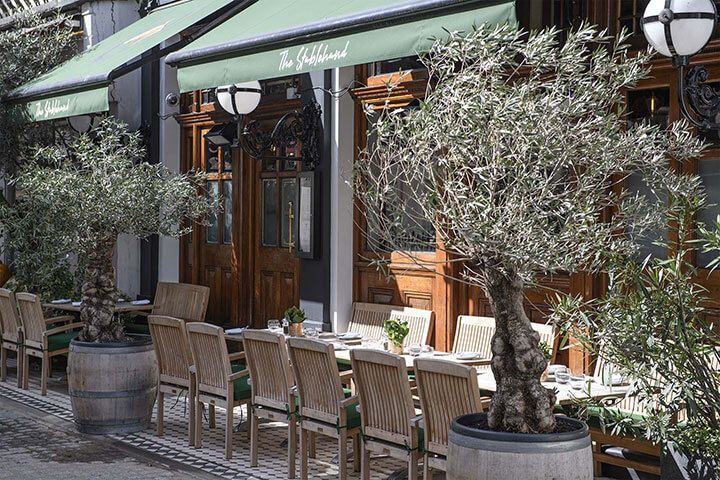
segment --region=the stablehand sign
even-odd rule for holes
[[[68,98],[62,99],[54,98],[52,99],[36,101],[33,115],[35,120],[38,121],[54,118],[61,116],[70,110],[70,99]]]
[[[280,52],[279,72],[285,72],[289,70],[302,71],[303,69],[312,68],[322,69],[321,67],[326,64],[335,62],[346,58],[349,52],[350,40],[345,43],[344,48],[337,48],[333,49],[326,43],[321,42],[310,46],[302,46],[298,48],[297,54],[293,58],[291,55],[291,49],[287,49]]]

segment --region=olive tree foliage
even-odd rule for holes
[[[692,253],[703,249],[716,255],[720,249],[720,218],[712,228],[701,227],[699,232],[693,232],[687,221],[701,204],[692,198],[680,203],[672,218],[674,243],[664,244],[672,254],[668,259],[649,258],[644,261],[618,255],[612,261],[608,276],[609,288],[601,298],[585,301],[579,297],[559,296],[551,319],[558,325],[567,330],[574,340],[596,355],[608,369],[629,379],[630,386],[625,397],[636,399],[636,411],[628,411],[611,407],[598,409],[605,427],[621,434],[638,433],[651,441],[663,445],[671,444],[693,457],[720,459],[720,337],[716,322],[711,320],[714,315],[708,308],[712,301],[706,289],[700,283],[704,274],[688,261]],[[711,478],[704,473],[691,478]],[[691,240],[698,235],[702,240]],[[618,401],[622,407],[624,397]]]
[[[81,319],[85,325],[81,336],[82,340],[102,343],[125,340],[123,324],[112,316],[117,297],[112,260],[118,235],[127,234],[143,238],[156,234],[176,237],[189,233],[194,222],[202,222],[214,208],[210,199],[201,192],[203,177],[199,175],[178,174],[161,165],[144,163],[145,152],[138,134],[128,132],[126,124],[107,117],[89,134],[81,135],[66,148],[54,146],[41,148],[36,151],[33,162],[21,167],[15,181],[21,200],[17,208],[26,208],[46,222],[44,229],[49,234],[42,242],[55,242],[63,251],[74,252],[85,266],[82,292]]]
[[[72,30],[70,19],[61,14],[48,18],[29,11],[18,14],[16,22],[10,30],[0,31],[0,50],[3,58],[0,64],[0,100],[16,88],[42,75],[72,57],[78,50],[78,39]],[[11,103],[0,102],[0,166],[0,175],[13,174],[16,168],[32,154],[33,148],[37,144],[49,144],[54,141],[56,133],[54,126],[51,122],[27,124],[24,108]]]
[[[523,307],[524,293],[538,275],[601,268],[607,252],[633,252],[638,238],[664,223],[664,196],[682,196],[699,188],[697,178],[673,174],[669,167],[670,158],[680,161],[698,155],[702,148],[684,123],[675,123],[666,130],[645,124],[626,130],[623,91],[647,75],[648,52],[630,57],[624,36],[613,38],[588,25],[569,32],[564,43],[555,28],[529,34],[510,26],[482,26],[467,34],[453,33],[437,41],[423,60],[432,78],[426,96],[416,109],[388,111],[378,118],[369,134],[376,140],[357,164],[354,180],[356,194],[366,213],[369,244],[402,251],[408,243],[421,249],[444,249],[450,262],[445,270],[450,277],[485,289],[498,326],[492,341],[492,369],[498,386],[487,418],[492,429],[515,432],[550,432],[556,427],[553,414],[554,392],[541,386],[540,377],[547,364]],[[633,194],[620,187],[631,172],[640,173],[652,192],[649,196]],[[438,240],[429,242],[415,235],[418,225],[435,224]],[[426,259],[407,254],[407,258],[427,267]],[[385,259],[375,261],[382,268]]]

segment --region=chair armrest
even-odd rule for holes
[[[59,316],[46,319],[45,320],[46,325],[50,324],[59,323],[64,323],[71,322],[75,320],[75,317],[71,315],[62,315],[64,316]]]
[[[357,395],[353,395],[342,400],[339,403],[340,408],[345,408],[350,406],[358,402],[359,397]]]
[[[147,317],[151,315],[152,313],[153,312],[141,311],[133,311],[132,314],[134,315]]]
[[[244,370],[237,372],[235,372],[228,376],[228,382],[231,383],[239,379],[249,375],[249,371],[248,369],[244,369]]]
[[[344,371],[339,373],[339,378],[340,376],[341,383],[346,383],[353,379],[354,374],[351,369],[347,371]]]
[[[69,324],[63,326],[44,331],[42,336],[46,338],[52,335],[59,333],[62,333],[74,330],[80,328],[84,327],[84,323],[80,322]]]
[[[410,422],[411,428],[418,429],[422,427],[423,421],[423,415],[418,415],[410,419]]]
[[[246,356],[245,352],[235,352],[237,353],[229,354],[228,357],[230,360],[231,361],[244,359],[247,357]]]

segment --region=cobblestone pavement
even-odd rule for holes
[[[0,479],[6,480],[24,479],[121,480],[169,479],[188,480],[217,478],[201,471],[148,454],[105,438],[80,434],[67,422],[4,398],[0,397]]]

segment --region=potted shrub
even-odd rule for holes
[[[409,332],[409,326],[406,320],[398,319],[394,319],[392,318],[385,321],[384,326],[384,331],[388,341],[388,350],[391,352],[399,355],[403,353],[404,341]]]
[[[707,308],[712,302],[703,286],[699,285],[700,271],[688,260],[700,249],[716,255],[720,250],[720,217],[713,228],[700,227],[700,241],[692,240],[694,233],[685,222],[694,218],[703,202],[681,202],[672,214],[669,224],[676,226],[672,236],[678,240],[670,244],[660,242],[672,255],[670,259],[648,258],[643,262],[631,257],[619,256],[614,258],[609,277],[610,283],[607,293],[600,298],[589,302],[567,296],[560,298],[555,309],[554,320],[569,331],[578,342],[631,382],[626,397],[634,397],[639,408],[631,414],[603,404],[593,406],[600,424],[617,435],[638,436],[664,447],[661,480],[710,480],[720,477],[720,335],[714,323],[708,320],[715,314]],[[720,256],[711,265],[720,265]]]
[[[625,128],[625,91],[647,75],[648,51],[630,55],[624,37],[614,38],[587,25],[560,34],[556,29],[527,33],[510,26],[482,26],[470,32],[451,32],[422,57],[431,77],[426,95],[416,108],[384,111],[372,124],[369,137],[374,139],[360,162],[355,162],[354,190],[366,217],[368,246],[377,250],[376,267],[389,272],[387,251],[443,251],[444,276],[484,289],[497,324],[492,343],[492,370],[497,386],[489,411],[462,429],[470,444],[482,450],[492,463],[502,456],[506,467],[485,478],[524,478],[531,467],[538,478],[575,479],[592,478],[590,439],[582,423],[558,423],[553,411],[556,401],[554,392],[540,384],[547,362],[524,308],[524,292],[536,285],[537,276],[602,270],[607,252],[633,252],[645,234],[664,225],[665,193],[681,194],[698,188],[695,178],[678,175],[670,169],[670,157],[679,163],[700,153],[702,145],[682,122],[675,123],[666,129],[646,124]],[[639,174],[650,192],[646,197],[617,187],[632,173]],[[472,470],[473,462],[458,462],[451,434],[448,478],[466,478],[452,468]],[[403,258],[427,269],[427,257],[406,253]],[[541,451],[548,442],[559,457],[549,461]],[[417,234],[421,226],[435,227],[431,234]]]
[[[298,337],[303,336],[303,323],[306,319],[306,315],[304,310],[293,306],[285,311],[284,316],[285,319],[288,323],[288,328],[290,336]]]
[[[47,147],[37,150],[34,161],[20,169],[14,181],[25,208],[31,208],[46,221],[45,230],[52,233],[45,241],[60,243],[75,252],[84,265],[80,315],[84,327],[78,338],[71,343],[68,364],[68,383],[76,425],[82,432],[95,433],[131,432],[147,428],[156,396],[157,368],[149,337],[126,335],[122,323],[112,312],[118,296],[114,278],[113,257],[118,235],[127,234],[143,238],[153,234],[180,236],[191,231],[192,222],[203,220],[212,209],[211,201],[199,191],[201,177],[175,173],[163,166],[144,163],[145,152],[138,133],[129,133],[125,124],[109,118],[104,120],[89,134],[80,135],[65,147]]]

